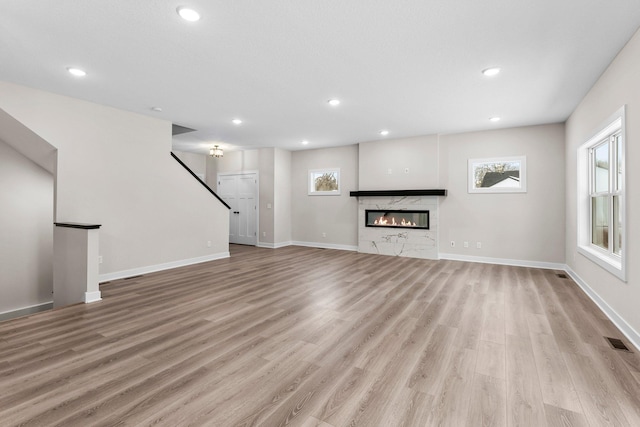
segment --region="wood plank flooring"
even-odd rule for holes
[[[231,258],[102,284],[103,301],[88,305],[82,304],[0,323],[0,426],[320,426],[640,426],[640,355],[612,350],[602,336],[625,339],[570,279],[561,279],[548,270],[447,261],[430,261],[291,246],[274,250],[231,245]]]

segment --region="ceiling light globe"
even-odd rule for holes
[[[334,107],[339,105],[341,102],[340,100],[336,99],[331,99],[328,101],[329,105],[334,106]]]

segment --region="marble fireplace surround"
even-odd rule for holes
[[[428,190],[392,190],[370,191],[351,191],[350,196],[358,198],[358,251],[362,253],[429,259],[438,259],[438,222],[439,217],[438,208],[439,197],[446,196],[448,190],[438,189],[430,189]],[[370,227],[365,226],[365,210],[428,210],[430,215],[430,226],[429,230],[421,229],[413,229]]]

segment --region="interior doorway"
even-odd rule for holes
[[[240,173],[221,173],[217,174],[217,194],[230,206],[229,243],[233,243],[249,245],[257,245],[258,222],[258,176],[257,172],[244,172]]]

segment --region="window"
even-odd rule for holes
[[[341,195],[340,186],[340,168],[335,168],[333,169],[325,169],[309,170],[308,195]]]
[[[587,257],[623,280],[626,280],[625,257],[626,238],[624,234],[625,222],[624,137],[625,133],[624,120],[624,106],[591,138],[578,149],[578,251]]]

